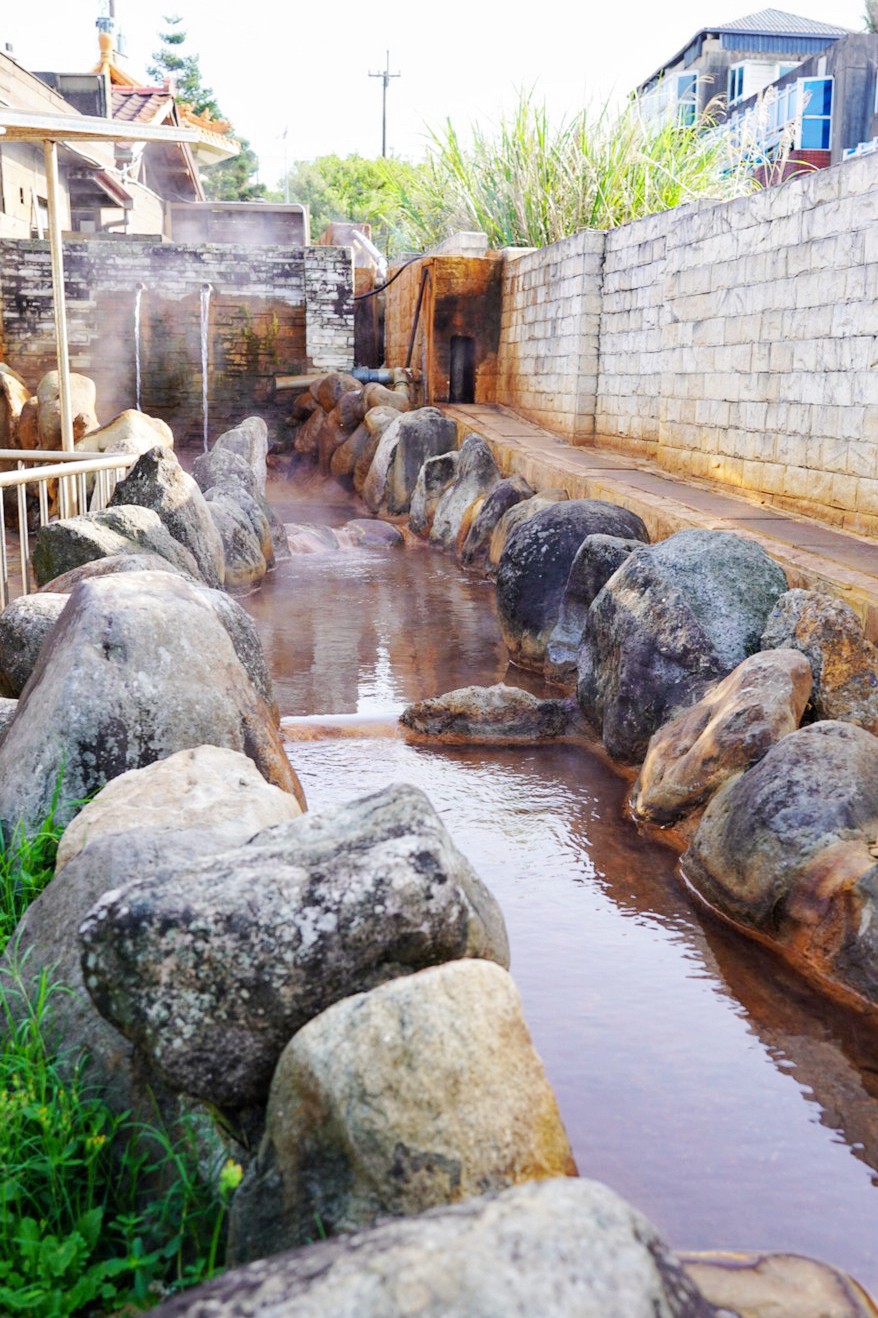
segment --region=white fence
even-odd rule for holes
[[[28,594],[34,584],[31,579],[31,551],[38,527],[29,525],[35,519],[40,527],[46,525],[54,514],[55,500],[62,518],[86,511],[99,511],[107,506],[117,482],[139,458],[138,454],[89,455],[75,452],[0,449],[0,466],[16,462],[16,469],[0,471],[0,609],[5,608],[11,596]],[[21,582],[11,586],[9,538],[17,536],[18,546],[12,548],[11,559],[17,559]],[[11,508],[13,491],[15,496],[15,508]],[[11,522],[11,531],[7,524],[7,516]]]

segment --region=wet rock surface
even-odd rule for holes
[[[605,584],[631,553],[642,546],[642,541],[598,534],[586,537],[573,559],[561,602],[558,619],[547,644],[545,672],[549,680],[566,684],[575,682],[578,657],[584,634],[589,607]]]
[[[421,536],[426,536],[432,526],[437,504],[454,479],[460,457],[459,451],[454,450],[426,460],[422,466],[412,495],[409,519],[409,524],[412,531]]]
[[[460,561],[464,567],[482,569],[486,567],[491,536],[499,520],[514,506],[533,497],[534,491],[524,478],[517,475],[500,480],[486,496],[483,504],[468,530],[461,546]]]
[[[69,594],[77,582],[120,573],[151,571],[161,571],[177,576],[194,584],[203,584],[196,578],[157,554],[144,552],[115,554],[102,558],[91,560],[56,577],[39,588],[37,594]]]
[[[725,679],[708,690],[703,699],[660,728],[652,737],[631,801],[636,815],[663,824],[674,822],[710,798],[727,779],[757,763],[773,744],[799,727],[812,687],[811,669],[805,657],[795,650],[781,649],[749,656]]]
[[[727,1314],[734,1318],[874,1318],[876,1308],[857,1284],[840,1272],[819,1261],[788,1253],[691,1253],[677,1255],[687,1274],[704,1296],[718,1311],[717,1318]]]
[[[100,513],[88,513],[47,524],[38,530],[33,552],[33,568],[37,585],[42,586],[86,563],[98,559],[124,554],[152,553],[166,560],[189,577],[202,580],[195,558],[186,547],[172,537],[157,513],[150,509],[131,505],[112,507]]]
[[[230,1258],[236,1264],[305,1243],[313,1236],[315,1216],[331,1236],[372,1224],[379,1216],[405,1216],[526,1181],[577,1174],[553,1093],[527,1031],[517,990],[506,970],[486,961],[469,960],[427,969],[335,1004],[303,1028],[284,1050],[272,1082],[263,1144],[235,1200],[230,1229]]]
[[[111,507],[135,505],[150,509],[158,515],[172,537],[189,550],[196,562],[201,579],[210,587],[221,587],[224,581],[225,561],[222,540],[213,522],[201,491],[192,476],[184,471],[172,451],[156,446],[143,455],[116,488],[110,502]]]
[[[238,455],[245,461],[252,472],[256,481],[258,493],[265,496],[267,473],[268,429],[264,420],[257,416],[249,416],[232,429],[221,434],[216,440],[212,451],[220,453],[226,452]]]
[[[851,608],[839,599],[813,591],[797,589],[788,592],[779,599],[768,619],[762,639],[762,648],[790,647],[801,651],[811,664],[814,681],[812,704],[818,718],[852,722],[878,733],[878,649],[865,638],[860,622]]]
[[[101,1013],[142,1049],[170,1087],[233,1109],[264,1101],[276,1062],[293,1033],[338,999],[431,964],[469,956],[508,960],[505,928],[498,906],[452,843],[425,796],[414,788],[398,786],[324,813],[275,828],[233,853],[142,880],[106,897],[92,910],[81,928],[84,980]]]
[[[501,631],[512,661],[524,668],[542,669],[548,640],[557,622],[571,566],[578,550],[588,536],[599,534],[648,542],[648,535],[640,518],[620,507],[600,500],[571,500],[543,509],[518,526],[509,536],[499,564],[497,579],[497,608]]]
[[[141,573],[108,576],[78,583],[46,644],[0,753],[0,817],[9,825],[20,819],[29,824],[42,820],[57,784],[66,818],[74,812],[72,802],[80,801],[121,773],[206,742],[247,753],[268,780],[297,795],[300,789],[283,750],[271,710],[256,691],[213,604],[226,598],[166,573]]]
[[[457,743],[528,742],[556,737],[569,730],[577,712],[568,703],[556,700],[541,700],[526,691],[502,684],[487,687],[475,686],[460,689],[412,704],[405,709],[400,720],[404,726],[424,736]]]
[[[221,487],[209,490],[205,496],[209,512],[222,541],[225,561],[225,586],[228,590],[243,592],[250,590],[261,582],[268,570],[268,566],[263,549],[263,542],[254,529],[252,521],[242,506],[238,492],[232,493]]]
[[[650,737],[666,721],[701,698],[709,684],[725,676],[759,646],[766,618],[787,585],[783,572],[756,543],[733,534],[710,531],[684,531],[630,554],[590,606],[578,666],[577,698],[586,717],[596,726],[609,753],[626,764],[643,760]]]
[[[562,1178],[521,1186],[323,1242],[234,1270],[195,1291],[177,1297],[155,1310],[156,1318],[295,1318],[326,1318],[327,1314],[375,1318],[402,1318],[416,1312],[424,1318],[509,1318],[563,1318],[713,1318],[713,1311],[688,1278],[651,1223],[608,1188],[593,1181]]]
[[[542,491],[531,499],[521,501],[508,509],[498,520],[491,534],[488,547],[487,566],[488,575],[496,575],[497,570],[508,540],[516,528],[542,511],[568,499],[565,491]]]
[[[708,806],[682,865],[687,878],[711,906],[787,949],[801,967],[847,988],[873,1003],[878,1002],[878,869],[874,854],[878,829],[878,738],[853,724],[826,720],[797,730],[776,743],[759,763],[719,791]]]
[[[421,467],[427,459],[457,448],[456,423],[431,406],[405,413],[399,413],[382,434],[361,492],[368,507],[374,512],[383,511],[396,515],[408,512]]]
[[[438,500],[429,534],[430,541],[452,551],[457,548],[469,509],[479,500],[484,500],[499,482],[500,473],[489,446],[479,435],[466,435],[460,447],[459,459],[453,479]]]

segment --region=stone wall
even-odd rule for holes
[[[503,403],[515,399],[514,406],[552,430],[581,440],[593,437],[596,406],[604,234],[586,230],[551,247],[530,252],[509,251],[504,267],[496,398]]]
[[[878,535],[878,172],[874,156],[837,165],[732,203],[695,203],[604,234],[588,232],[527,255],[508,253],[505,266],[496,399],[575,443],[608,443],[636,456],[651,457],[670,471],[701,476],[861,533]]]
[[[274,403],[274,376],[317,370],[349,369],[353,364],[352,267],[350,249],[167,244],[143,239],[65,241],[65,280],[72,370],[92,376],[98,387],[98,418],[103,422],[135,403],[135,302],[140,284],[141,409],[169,421],[179,445],[202,443],[202,363],[201,330],[202,288],[211,285],[208,313],[208,411],[212,436],[251,413],[263,414],[270,423],[280,424],[288,406]],[[55,366],[49,244],[35,241],[0,241],[0,356],[35,388],[43,373]]]

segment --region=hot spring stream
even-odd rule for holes
[[[314,811],[400,780],[425,790],[457,844],[502,904],[511,940],[512,968],[534,1041],[554,1086],[581,1174],[605,1181],[649,1215],[674,1247],[796,1251],[817,1256],[847,1271],[878,1294],[878,1028],[812,990],[778,959],[695,908],[675,877],[675,853],[642,837],[624,815],[625,783],[582,746],[446,749],[415,747],[386,734],[378,724],[373,735],[318,734],[290,745],[290,756]],[[542,692],[527,675],[508,670],[496,620],[492,584],[466,576],[439,551],[418,545],[295,555],[243,601],[260,629],[282,716],[351,714],[394,717],[408,702],[467,685],[509,681]],[[299,490],[278,480],[268,491],[284,521],[339,525],[361,513],[339,489],[308,482]]]

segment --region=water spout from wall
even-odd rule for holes
[[[142,282],[137,285],[135,293],[134,310],[135,377],[135,406],[138,411],[142,410],[142,369],[141,346],[141,310],[142,296],[146,287]]]
[[[202,375],[203,447],[206,453],[209,447],[208,414],[208,394],[209,312],[211,295],[213,291],[211,284],[206,283],[201,286],[200,307],[201,363]]]

